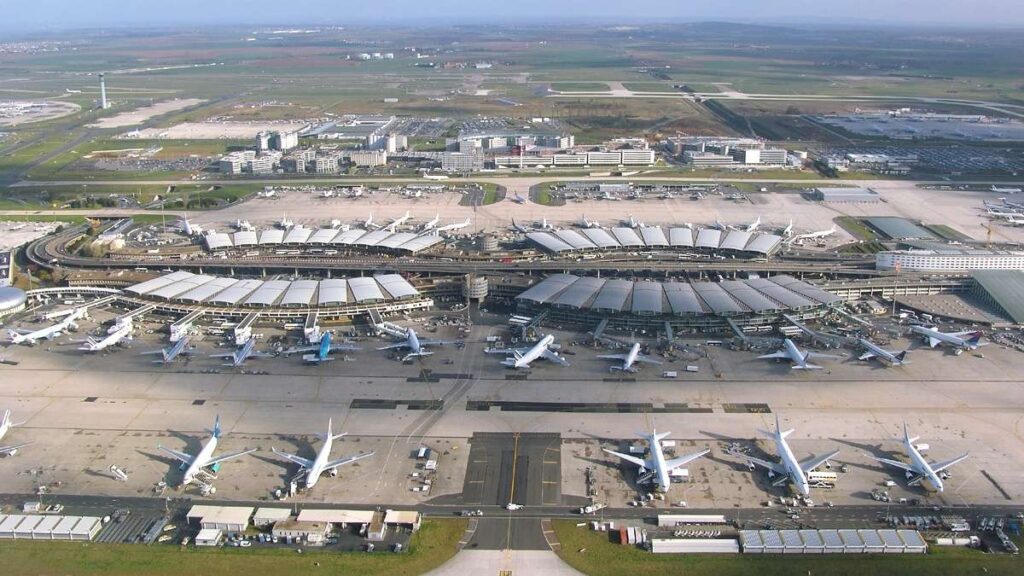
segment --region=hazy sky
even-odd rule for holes
[[[336,24],[382,22],[423,23],[534,22],[564,22],[582,18],[601,21],[716,20],[781,23],[821,22],[846,23],[931,24],[1024,26],[1024,2],[1020,0],[590,0],[195,0],[0,0],[3,14],[0,25],[7,32],[81,27],[210,25],[219,24]]]

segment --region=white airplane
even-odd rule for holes
[[[395,231],[397,227],[403,224],[411,218],[411,214],[408,210],[404,215],[395,219],[390,223],[383,228],[386,230]]]
[[[376,228],[380,228],[374,224],[373,214],[372,211],[364,222],[364,227],[367,229]]]
[[[759,432],[773,439],[776,446],[776,450],[781,462],[779,463],[764,460],[747,455],[743,456],[751,467],[758,465],[767,469],[769,478],[780,477],[771,483],[775,486],[782,485],[788,480],[793,482],[799,492],[805,496],[810,494],[810,484],[807,478],[808,473],[835,457],[839,453],[839,449],[822,456],[813,456],[800,461],[797,461],[785,438],[791,434],[793,429],[781,430],[778,413],[776,415],[776,426],[774,432],[763,430]]]
[[[554,229],[554,226],[548,222],[546,218],[542,218],[542,219],[539,224],[539,227],[544,230],[549,230]]]
[[[40,329],[34,331],[10,329],[8,332],[10,340],[13,344],[27,344],[31,346],[35,345],[37,341],[42,339],[51,340],[69,331],[77,328],[76,320],[80,319],[86,315],[87,309],[83,308],[76,308],[73,312],[68,315],[61,321],[56,324]]]
[[[423,190],[407,190],[402,194],[407,197],[418,198],[422,197],[423,192],[421,191]]]
[[[431,220],[424,223],[420,229],[424,231],[434,229],[438,224],[440,219],[439,214],[436,214],[434,219]]]
[[[326,332],[319,338],[319,343],[315,345],[290,348],[283,353],[287,356],[296,353],[314,352],[311,354],[303,354],[302,359],[306,362],[315,364],[335,360],[331,353],[337,351],[358,351],[362,349],[354,345],[342,343],[336,344],[332,343],[332,336],[330,332]]]
[[[490,354],[504,354],[509,356],[500,363],[507,367],[516,369],[529,368],[531,363],[535,360],[542,358],[555,362],[566,367],[570,366],[569,362],[555,352],[551,348],[554,341],[554,336],[548,334],[530,347],[497,349],[489,348],[484,351]]]
[[[185,487],[194,482],[205,487],[209,487],[208,481],[217,480],[215,474],[218,470],[221,462],[241,457],[256,451],[256,449],[251,449],[229,454],[215,458],[212,457],[222,435],[219,414],[215,420],[215,424],[210,438],[197,454],[193,455],[180,452],[158,444],[158,448],[171,455],[182,463],[184,470],[181,486]]]
[[[730,227],[722,222],[716,218],[715,223],[711,226],[714,228],[724,232],[730,229]]]
[[[1007,217],[1006,222],[1014,226],[1019,226],[1024,225],[1024,218],[1020,218],[1012,216],[1008,218]]]
[[[152,355],[159,354],[162,356],[160,360],[154,360],[155,363],[161,363],[166,364],[172,362],[180,355],[190,355],[192,352],[186,348],[190,341],[190,337],[186,335],[169,347],[153,351],[144,352],[143,355]]]
[[[1022,192],[1022,188],[1018,187],[1000,187],[996,185],[991,185],[991,191],[997,193],[1016,194]]]
[[[447,180],[449,176],[445,175],[425,174],[422,175],[423,179],[430,180]]]
[[[460,230],[465,228],[471,225],[471,218],[467,217],[466,221],[449,224],[436,228],[435,232],[448,232]]]
[[[346,192],[347,198],[358,198],[363,196],[364,192],[365,191],[361,188],[350,189],[350,190]]]
[[[793,236],[791,240],[794,241],[813,240],[825,238],[834,235],[837,229],[834,224],[830,229],[812,232],[804,234]]]
[[[267,358],[275,356],[270,353],[255,351],[256,338],[249,338],[243,345],[233,352],[227,353],[219,353],[210,355],[211,358],[230,358],[232,362],[228,366],[238,367],[243,365],[248,358]]]
[[[600,199],[610,201],[618,201],[622,199],[618,197],[609,192],[603,192],[601,196],[600,195]]]
[[[332,446],[335,439],[345,436],[346,432],[335,435],[332,431],[332,419],[329,420],[326,434],[318,435],[324,442],[313,461],[296,455],[280,451],[272,447],[273,452],[301,466],[300,473],[304,472],[304,483],[306,488],[310,489],[314,487],[324,472],[330,473],[332,477],[337,475],[337,468],[374,455],[374,451],[353,456],[344,457],[333,461],[329,460]]]
[[[517,232],[525,234],[531,231],[531,228],[516,223],[513,216],[512,221],[512,229]]]
[[[113,334],[116,332],[123,330],[125,326],[133,327],[133,320],[131,316],[120,316],[115,319],[114,324],[107,330],[107,334]]]
[[[786,227],[782,228],[779,234],[784,237],[788,237],[792,234],[793,228],[793,223],[792,218],[789,223]]]
[[[1024,215],[1018,211],[1003,211],[998,209],[986,208],[986,215],[996,218],[1015,218]]]
[[[937,491],[941,493],[944,489],[942,480],[948,476],[942,473],[950,467],[966,459],[969,453],[942,462],[930,463],[921,454],[930,447],[926,444],[914,444],[920,437],[911,437],[906,423],[904,421],[904,448],[910,461],[906,463],[892,459],[873,457],[873,459],[897,468],[904,470],[910,486],[919,485],[926,481]]]
[[[5,409],[0,420],[0,441],[11,428],[23,425],[25,422],[12,422],[11,409]],[[20,448],[31,444],[31,442],[25,442],[23,443],[6,446],[0,446],[0,455],[10,456],[14,456]]]
[[[868,360],[873,358],[877,358],[890,366],[902,366],[910,362],[905,359],[909,351],[892,352],[887,350],[865,338],[858,339],[858,343],[866,350],[859,358],[859,360]]]
[[[627,223],[630,228],[639,228],[644,227],[644,223],[636,220],[633,215],[629,215]]]
[[[102,351],[111,346],[120,344],[123,342],[132,340],[132,331],[133,327],[130,320],[128,323],[121,324],[119,329],[98,340],[90,336],[84,341],[85,345],[79,348],[79,350],[90,352],[97,352]]]
[[[759,215],[756,220],[750,224],[745,227],[744,231],[749,232],[754,232],[760,227],[761,223],[761,218]]]
[[[427,346],[451,344],[451,341],[428,340],[420,340],[413,328],[409,327],[406,331],[404,341],[378,348],[378,350],[403,349],[408,349],[409,351],[402,359],[403,362],[414,357],[422,357],[432,355],[432,352],[428,351],[423,347]]]
[[[276,224],[281,228],[286,230],[294,226],[294,222],[288,219],[286,215],[283,215],[281,220]]]
[[[263,190],[259,192],[258,191],[257,196],[261,198],[266,198],[268,199],[274,197],[276,194],[276,190],[268,189]]]
[[[670,432],[658,434],[655,429],[651,434],[637,434],[648,442],[650,457],[645,459],[605,449],[604,451],[636,465],[640,468],[638,483],[644,483],[652,479],[659,490],[665,493],[670,487],[670,475],[671,471],[709,453],[708,449],[669,460],[665,459],[661,441],[670,435]]]
[[[911,332],[922,336],[924,340],[931,348],[935,348],[940,344],[946,344],[953,347],[956,355],[960,355],[965,351],[971,351],[988,344],[979,342],[983,332],[975,330],[950,333],[944,333],[938,330],[935,327],[911,326]],[[963,337],[968,335],[968,339]]]
[[[72,89],[66,88],[65,91],[68,94],[81,94],[83,90]]]
[[[641,363],[660,364],[663,363],[649,356],[644,355],[640,353],[640,343],[634,343],[626,354],[618,354],[598,355],[597,358],[605,359],[618,360],[622,362],[621,366],[611,366],[609,370],[620,370],[626,372],[637,372],[636,363]]]
[[[581,219],[579,225],[584,228],[596,228],[600,227],[599,222],[595,221],[591,221],[587,220],[585,216],[581,216]]]
[[[819,358],[822,359],[840,359],[841,357],[833,355],[823,354],[811,351],[805,352],[801,351],[791,339],[786,338],[783,343],[783,349],[770,354],[758,356],[759,359],[786,359],[792,363],[792,369],[797,370],[818,370],[823,368],[817,365],[808,363],[809,359]]]
[[[255,230],[251,223],[247,220],[236,219],[235,228],[241,231],[250,231]]]
[[[325,199],[333,198],[335,195],[335,191],[332,189],[328,189],[323,191],[322,191],[320,195],[320,198]]]

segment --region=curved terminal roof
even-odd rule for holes
[[[807,298],[818,302],[822,304],[834,304],[842,302],[842,298],[809,284],[787,275],[777,275],[769,279],[773,282],[782,286]]]
[[[719,247],[722,234],[720,230],[709,228],[703,228],[698,231],[695,246],[701,248],[715,249]]]
[[[246,299],[245,304],[255,306],[270,306],[274,305],[289,286],[290,282],[282,280],[273,280],[264,282]]]
[[[612,229],[612,233],[622,247],[641,247],[645,245],[640,237],[633,229],[625,227],[617,227]]]
[[[728,232],[724,239],[721,243],[719,247],[726,250],[743,251],[753,235],[751,232],[736,230]]]
[[[640,229],[641,237],[647,247],[666,247],[670,245],[663,231],[660,227],[644,227]]]
[[[22,290],[18,288],[10,286],[0,286],[0,311],[5,311],[10,310],[24,304],[27,300],[27,294]]]
[[[331,242],[339,233],[338,229],[326,228],[319,228],[308,238],[307,242],[311,244],[326,244]]]
[[[663,311],[663,289],[661,283],[653,282],[636,282],[633,286],[633,292],[632,311],[634,314],[647,315],[660,315]]]
[[[557,253],[562,252],[571,251],[573,247],[557,237],[551,234],[544,232],[531,232],[526,235],[528,239],[538,244],[546,250]]]
[[[578,277],[572,275],[562,274],[556,274],[547,277],[543,280],[535,284],[519,295],[517,299],[533,301],[539,304],[551,303],[553,298],[573,283],[577,281]]]
[[[153,291],[181,280],[194,276],[194,274],[186,271],[178,271],[143,282],[126,288],[126,291],[132,293],[140,295],[148,294]]]
[[[598,247],[603,249],[608,248],[619,248],[620,245],[606,230],[598,228],[588,228],[581,231],[587,238],[591,242]]]
[[[250,246],[258,245],[258,236],[256,232],[251,230],[243,230],[243,231],[234,232],[232,240],[235,247]]]
[[[203,302],[217,294],[229,288],[239,281],[235,280],[237,279],[220,277],[186,292],[176,297],[176,299],[198,303]]]
[[[691,284],[680,282],[667,282],[662,285],[672,313],[676,315],[696,315],[706,313],[706,310],[702,305]]]
[[[284,238],[283,243],[288,244],[303,244],[307,242],[312,234],[314,230],[301,226],[296,226],[290,229]]]
[[[570,246],[573,250],[583,250],[596,248],[597,246],[579,233],[573,230],[556,230],[554,233],[558,238]]]
[[[262,280],[246,279],[238,281],[233,285],[205,301],[213,304],[232,305],[236,305],[251,294],[264,283]]]
[[[418,296],[420,292],[414,288],[405,278],[398,274],[383,274],[374,276],[374,280],[394,299],[401,299]]]
[[[763,278],[748,279],[744,282],[787,308],[798,309],[808,307],[813,307],[819,303],[780,285]]]
[[[751,310],[758,313],[764,313],[781,310],[781,306],[757,290],[742,281],[733,280],[731,281],[724,281],[718,284],[735,299]]]
[[[214,280],[214,277],[205,275],[192,275],[191,277],[180,280],[157,289],[147,294],[149,296],[165,299],[170,299]]]
[[[431,247],[439,243],[443,243],[445,240],[442,236],[429,234],[418,236],[400,245],[397,249],[412,253],[416,253]]]
[[[693,283],[693,288],[698,295],[712,311],[717,314],[729,315],[741,313],[746,311],[743,307],[730,296],[719,284],[711,282]]]
[[[341,244],[348,245],[352,244],[368,232],[366,230],[357,228],[343,231],[333,238],[332,244]]]
[[[280,302],[280,306],[308,306],[311,302],[319,284],[317,280],[298,280],[291,283],[285,292]]]
[[[318,305],[322,306],[329,305],[339,305],[347,303],[348,299],[347,286],[347,281],[344,279],[335,279],[321,280],[318,295]]]
[[[361,277],[349,279],[349,285],[354,299],[357,303],[361,303],[369,301],[380,301],[386,299],[380,287],[373,278]]]
[[[376,244],[377,247],[391,249],[396,249],[408,242],[416,238],[416,234],[408,232],[402,232],[390,235]]]
[[[745,251],[749,252],[767,255],[775,251],[780,245],[783,239],[780,235],[766,234],[762,233],[757,235],[747,246]]]
[[[604,279],[593,277],[580,277],[567,288],[560,293],[557,297],[552,300],[552,304],[559,306],[565,306],[575,308],[581,308],[592,299],[605,283]]]
[[[594,299],[591,308],[599,310],[605,310],[617,312],[623,310],[632,290],[633,283],[629,281],[616,279],[612,279],[606,281]]]
[[[279,229],[267,229],[260,234],[259,241],[259,245],[265,245],[282,244],[284,237],[284,231]]]
[[[227,233],[211,232],[203,237],[205,243],[209,251],[219,250],[232,247],[233,245],[231,238]]]
[[[383,240],[392,234],[390,231],[382,229],[376,230],[363,235],[353,242],[354,245],[365,246],[376,246]]]
[[[680,228],[671,228],[669,235],[670,245],[676,247],[694,247],[693,229],[689,228]]]

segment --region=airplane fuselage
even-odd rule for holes
[[[195,456],[192,461],[188,466],[183,476],[182,484],[187,485],[194,481],[197,475],[201,472],[204,465],[209,462],[218,444],[218,438],[212,435],[209,440]]]
[[[636,362],[640,352],[640,343],[634,343],[631,348],[626,357],[623,363],[623,371],[630,371],[634,370],[634,366]]]
[[[776,433],[776,447],[782,463],[789,475],[791,480],[797,488],[801,494],[807,496],[810,492],[810,487],[807,478],[793,453],[785,439],[780,434]]]
[[[329,460],[333,442],[333,437],[329,435],[325,437],[324,442],[317,454],[311,466],[306,473],[305,484],[307,489],[313,488],[319,480]]]
[[[529,367],[530,363],[539,358],[547,351],[549,345],[553,343],[554,339],[554,335],[547,335],[538,342],[519,358],[514,361],[513,368],[522,368]]]

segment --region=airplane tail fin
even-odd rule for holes
[[[781,427],[780,418],[778,414],[775,415],[776,424],[775,428],[776,432],[781,438],[785,438],[792,434],[794,430],[792,429],[782,430]]]
[[[213,437],[220,439],[222,431],[219,416],[218,414],[215,419],[215,422],[213,430]]]
[[[982,337],[982,333],[979,331],[973,333],[969,339],[967,339],[967,343],[971,345],[977,345]]]
[[[908,352],[907,350],[904,350],[893,356],[897,359],[896,360],[900,362],[904,362]]]
[[[909,428],[905,420],[903,424],[904,426],[904,436],[907,443],[911,444],[917,441],[921,437],[917,436],[911,437],[909,432]]]
[[[645,436],[649,436],[653,441],[660,441],[670,436],[671,432],[657,433],[655,430],[652,434],[648,435],[641,435],[641,437]]]

